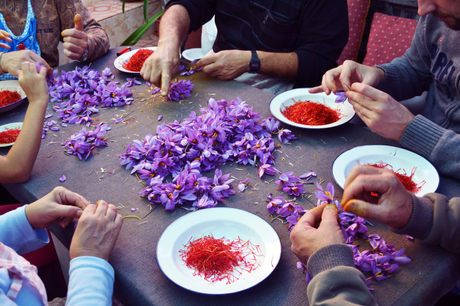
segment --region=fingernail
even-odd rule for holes
[[[80,209],[76,212],[77,217],[80,217],[81,216],[83,211]]]
[[[337,210],[337,206],[334,204],[327,204],[325,208],[329,209],[333,209]]]
[[[162,96],[166,96],[167,95],[166,91],[162,91],[161,94]]]

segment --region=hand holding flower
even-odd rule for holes
[[[337,220],[338,216],[338,211],[335,204],[324,204],[306,212],[295,226],[290,235],[292,244],[291,247],[292,252],[296,255],[303,264],[306,265],[309,257],[315,252],[321,248],[332,244],[341,243],[345,243],[345,239]]]
[[[408,222],[412,213],[412,196],[404,187],[392,170],[367,166],[356,165],[352,170],[346,179],[342,201],[342,205],[345,211],[350,212],[365,218],[374,220],[393,227],[404,227]],[[377,197],[370,194],[377,193]]]
[[[83,197],[62,187],[56,187],[48,194],[42,198],[26,206],[25,210],[26,216],[29,222],[34,229],[47,227],[59,220],[59,224],[63,227],[66,227],[72,219],[79,218],[82,213],[82,210],[88,205],[88,201]]]

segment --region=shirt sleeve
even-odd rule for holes
[[[393,228],[392,230],[399,234],[407,234],[422,240],[422,242],[431,245],[439,245],[448,251],[455,253],[460,253],[460,198],[456,197],[449,200],[443,195],[434,193],[419,197],[413,196],[413,211],[408,223],[404,228]]]
[[[4,244],[15,250],[19,254],[24,254],[40,248],[49,243],[49,237],[45,229],[38,229],[34,230],[27,219],[25,212],[25,205],[0,216],[0,241]]]
[[[106,32],[98,22],[94,19],[92,17],[90,13],[81,0],[74,0],[70,1],[58,1],[57,9],[58,8],[61,27],[61,31],[67,29],[74,28],[74,16],[78,13],[81,15],[84,28],[84,32],[88,35],[88,55],[86,62],[93,61],[106,54],[110,46],[109,38]],[[69,14],[68,2],[73,2],[73,6],[71,10],[72,14]]]
[[[67,306],[75,306],[80,305],[84,306],[88,305],[97,306],[107,305],[108,306],[112,305],[112,301],[114,278],[114,271],[111,265],[106,261],[98,257],[86,256],[81,256],[71,260],[70,264],[69,275],[70,274],[67,297]]]
[[[372,295],[367,287],[365,277],[359,270],[354,267],[353,253],[350,247],[344,244],[335,244],[322,248],[315,253],[308,259],[307,268],[312,278],[307,288],[307,293],[310,306],[311,305],[377,305]]]

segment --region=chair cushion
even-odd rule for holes
[[[362,64],[371,66],[391,62],[394,58],[403,56],[406,51],[410,46],[415,32],[418,21],[411,19],[388,15],[377,12],[373,15],[373,19],[371,26],[367,48],[367,52]]]
[[[369,10],[370,0],[347,0],[348,11],[349,27],[349,37],[348,41],[341,54],[337,62],[339,66],[347,59],[356,61],[357,60],[359,48],[362,40],[363,33],[365,26],[365,21]]]

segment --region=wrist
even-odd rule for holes
[[[7,72],[4,68],[4,66],[2,62],[3,60],[3,55],[7,52],[1,52],[0,55],[0,74],[6,74]]]

